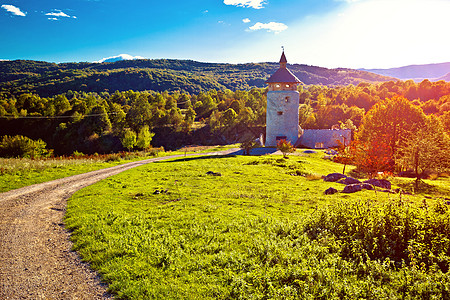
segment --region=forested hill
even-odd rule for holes
[[[257,63],[239,64],[205,63],[190,60],[144,59],[142,60],[129,60],[107,63],[52,63],[37,61],[18,60],[14,61],[0,61],[0,92],[15,95],[27,92],[36,93],[44,97],[57,95],[69,91],[102,92],[106,91],[110,92],[131,90],[138,91],[148,90],[161,91],[177,91],[195,93],[211,90],[248,90],[254,87],[265,87],[264,81],[279,67],[279,63]],[[361,82],[375,83],[392,80],[393,78],[364,71],[349,69],[330,69],[313,66],[294,64],[287,67],[306,85],[316,85],[335,86],[352,84],[356,85]]]

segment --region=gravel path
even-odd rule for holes
[[[65,229],[63,220],[65,213],[67,201],[73,193],[82,188],[129,169],[156,161],[183,156],[176,155],[128,163],[122,165],[21,188],[0,194],[0,299],[110,299],[114,298],[107,291],[107,286],[101,283],[99,275],[90,269],[89,264],[82,262],[77,253],[71,250],[70,233]],[[192,155],[222,155],[236,152],[237,148],[225,151]]]

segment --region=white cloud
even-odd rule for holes
[[[46,13],[45,15],[49,16],[60,17],[70,17],[70,16],[61,11],[56,12]]]
[[[268,32],[272,32],[279,33],[287,29],[289,27],[288,26],[282,23],[273,22],[265,23],[257,22],[256,24],[248,28],[252,31],[260,30],[264,29],[268,31]]]
[[[19,8],[12,5],[3,5],[0,7],[11,13],[14,15],[21,16],[26,16],[26,13],[22,12]]]
[[[51,16],[47,19],[52,20],[59,20],[57,19],[61,17],[68,18],[72,18],[76,19],[77,18],[76,16],[72,16],[68,15],[60,10],[55,9],[54,12],[50,12],[45,14],[47,16]]]
[[[146,58],[139,56],[132,56],[128,54],[118,54],[120,55],[104,58],[98,61],[94,61],[94,63],[112,62],[124,60],[144,59]]]
[[[263,4],[265,4],[267,3],[263,0],[224,0],[224,4],[228,5],[232,5],[240,7],[251,7],[255,9],[259,9],[263,8]]]
[[[252,21],[248,18],[245,18],[241,21],[244,23],[248,23]]]
[[[57,18],[48,18],[48,20],[60,20]]]

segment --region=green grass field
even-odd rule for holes
[[[299,151],[286,160],[278,156],[247,157],[241,156],[190,157],[157,162],[122,173],[79,191],[69,200],[66,223],[72,234],[75,249],[100,272],[112,292],[125,299],[448,299],[450,292],[448,269],[450,258],[450,225],[448,207],[442,200],[429,199],[423,203],[423,196],[411,196],[368,191],[351,194],[324,195],[324,190],[332,186],[342,191],[343,185],[324,182],[319,176],[341,171],[342,166],[323,159],[323,153],[305,154]],[[209,170],[222,176],[206,175]],[[442,191],[440,182],[435,190]]]
[[[180,151],[173,151],[165,152],[158,148],[153,149],[147,152],[135,152],[114,154],[96,155],[92,155],[80,157],[60,157],[45,159],[13,158],[0,158],[0,193],[34,184],[45,182],[57,179],[101,169],[138,160],[147,159],[156,156],[163,156],[190,153],[196,153],[218,151],[227,149],[227,147],[216,146],[218,147],[204,146],[206,147],[189,147]]]

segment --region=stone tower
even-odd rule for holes
[[[277,145],[277,141],[283,139],[290,141],[293,146],[297,142],[299,135],[299,93],[296,86],[301,83],[299,79],[286,68],[287,61],[283,50],[280,62],[280,68],[266,81],[269,89],[267,96],[266,131],[266,140],[265,145],[268,147],[273,147]]]

